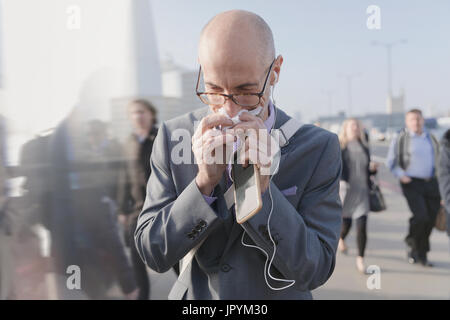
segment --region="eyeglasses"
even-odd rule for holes
[[[269,68],[269,70],[266,76],[263,88],[260,93],[249,93],[229,94],[217,93],[199,92],[198,89],[200,80],[201,70],[201,65],[199,69],[197,84],[196,87],[196,93],[202,102],[209,105],[219,106],[223,106],[227,99],[231,99],[234,103],[242,107],[250,108],[255,107],[259,105],[262,97],[264,94],[268,79],[274,63],[277,59],[274,59]]]

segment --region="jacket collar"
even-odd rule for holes
[[[275,122],[274,129],[279,129],[283,124],[287,122],[290,118],[284,111],[275,106],[276,117]]]

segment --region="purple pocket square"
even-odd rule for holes
[[[297,190],[297,186],[292,186],[292,187],[282,190],[281,193],[286,196],[292,196],[296,194]]]

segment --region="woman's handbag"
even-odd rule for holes
[[[375,180],[371,180],[369,194],[370,207],[370,211],[374,212],[378,212],[386,210],[386,206],[384,198],[382,193],[379,187],[377,182]]]
[[[446,231],[447,229],[447,214],[445,208],[442,206],[441,206],[436,217],[435,226],[436,229],[440,231]]]

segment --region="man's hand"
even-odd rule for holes
[[[369,171],[372,172],[376,172],[379,166],[379,163],[375,162],[372,162],[372,160],[369,164]]]
[[[227,155],[231,155],[232,146],[235,139],[234,135],[227,132],[223,132],[214,128],[218,126],[232,126],[233,122],[222,114],[212,114],[202,119],[192,139],[192,150],[197,163],[199,170],[195,180],[200,192],[205,195],[209,196],[215,187],[219,183],[228,162]]]
[[[407,176],[403,176],[400,178],[400,182],[403,184],[407,184],[411,182],[413,180],[409,177]]]
[[[260,169],[260,175],[261,191],[265,192],[269,185],[271,175],[268,174],[273,163],[274,157],[278,150],[279,146],[270,134],[265,126],[263,121],[260,117],[252,115],[248,113],[243,113],[240,117],[241,123],[238,123],[232,130],[236,135],[241,136],[243,132],[246,136],[245,143],[240,153],[240,162],[246,167],[250,163],[257,165]]]
[[[123,214],[119,214],[118,217],[118,221],[120,225],[125,226],[127,221],[127,216]]]

